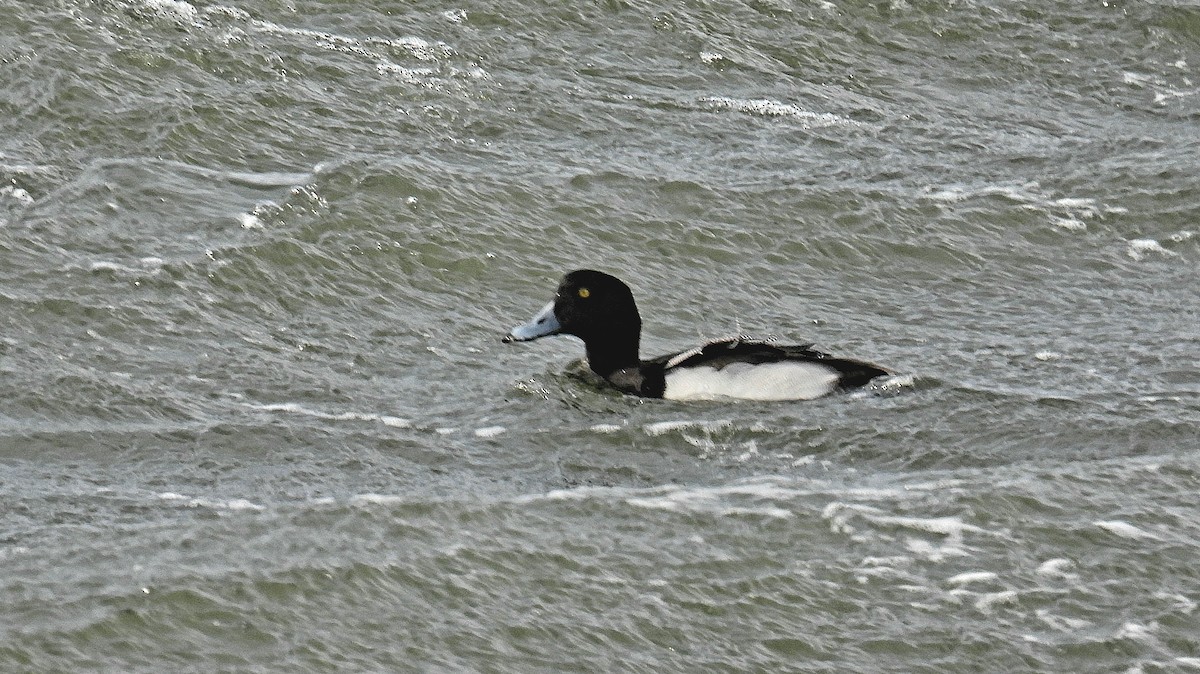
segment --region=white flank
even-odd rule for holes
[[[719,370],[710,367],[680,368],[667,371],[664,398],[676,400],[709,400],[721,398],[735,398],[766,401],[815,399],[832,392],[837,386],[839,375],[837,371],[817,363],[785,362],[758,365],[738,363],[731,364]]]

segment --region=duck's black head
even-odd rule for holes
[[[612,276],[595,270],[576,270],[565,275],[559,285],[554,302],[555,312],[562,327],[561,332],[578,337],[586,342],[593,340],[609,339],[630,334],[640,335],[641,322],[639,313],[630,288],[623,282]]]
[[[531,322],[512,329],[503,341],[528,341],[555,334],[564,334],[578,337],[585,342],[590,368],[604,376],[618,369],[637,365],[641,320],[632,292],[626,284],[609,274],[592,270],[576,270],[565,275],[559,284],[554,300],[540,311]]]

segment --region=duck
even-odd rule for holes
[[[614,388],[635,396],[676,400],[738,399],[762,401],[812,400],[840,391],[862,388],[874,379],[892,374],[880,366],[856,360],[835,357],[812,348],[814,344],[786,345],[744,337],[711,341],[695,348],[642,361],[639,352],[642,322],[631,288],[613,275],[590,269],[579,269],[563,275],[554,297],[527,323],[514,327],[502,338],[503,343],[527,342],[555,335],[571,335],[583,341],[588,367]]]

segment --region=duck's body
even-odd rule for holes
[[[616,388],[638,396],[686,400],[732,398],[759,400],[803,400],[821,397],[837,390],[858,387],[889,372],[868,363],[833,357],[804,345],[780,345],[743,338],[711,342],[691,350],[644,361],[638,357],[641,322],[631,291],[621,280],[598,271],[580,270],[564,275],[555,298],[528,324],[512,329],[504,341],[528,341],[555,334],[569,334],[584,340],[589,367]]]

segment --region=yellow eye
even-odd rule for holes
[[[582,287],[578,289],[577,293],[579,297],[585,299],[590,296],[590,291],[587,287]]]

